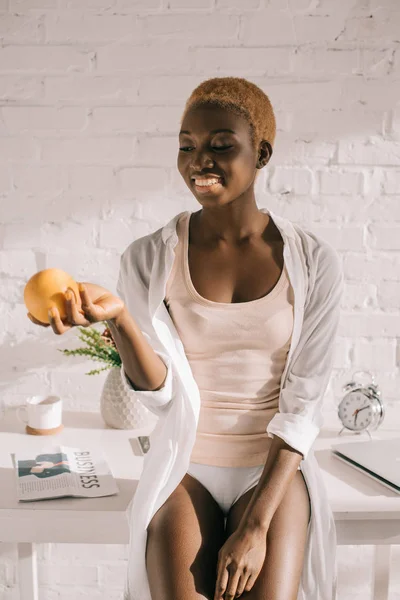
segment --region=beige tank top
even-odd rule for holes
[[[280,381],[290,344],[293,325],[293,290],[288,279],[285,266],[276,285],[266,296],[249,302],[225,303],[211,301],[198,294],[191,281],[188,262],[188,245],[190,212],[183,214],[177,224],[178,243],[175,248],[175,259],[166,289],[165,303],[181,339],[195,380],[199,388],[201,401],[199,419],[194,447],[190,458],[191,462],[220,466],[253,466],[265,464],[272,439],[266,433],[267,424],[278,411]]]

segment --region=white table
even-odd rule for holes
[[[0,541],[18,544],[20,599],[25,600],[38,600],[35,544],[48,542],[69,543],[128,543],[127,507],[135,491],[141,472],[143,459],[137,451],[137,435],[147,435],[152,428],[125,431],[106,428],[100,416],[92,413],[64,413],[65,430],[56,436],[38,437],[25,434],[23,425],[17,421],[14,410],[10,410],[0,422]],[[400,496],[332,456],[330,450],[331,444],[359,440],[359,436],[337,435],[340,425],[334,413],[328,415],[314,447],[316,457],[322,469],[337,527],[338,544],[376,544],[374,581],[371,597],[377,600],[388,600],[390,551],[391,544],[400,544]],[[119,495],[94,499],[62,499],[23,503],[16,502],[14,473],[10,453],[26,451],[28,455],[40,450],[47,444],[59,444],[104,451],[120,491]],[[398,437],[400,429],[400,413],[388,409],[384,423],[372,437],[379,439]],[[368,439],[365,433],[361,439]]]

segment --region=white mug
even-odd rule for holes
[[[62,401],[60,397],[55,395],[48,396],[44,395],[38,395],[27,398],[26,405],[18,407],[17,412],[17,416],[20,420],[31,428],[45,430],[50,430],[58,428],[62,423]],[[25,413],[24,417],[21,413]]]

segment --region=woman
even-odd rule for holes
[[[121,374],[124,387],[160,418],[150,437],[150,446],[130,511],[130,550],[125,600],[261,599],[331,600],[336,597],[335,527],[329,503],[312,447],[322,424],[322,403],[332,367],[333,345],[338,325],[343,278],[338,257],[333,248],[306,229],[257,206],[254,189],[255,176],[271,159],[275,136],[275,119],[269,99],[258,87],[242,78],[212,78],[199,85],[188,99],[181,122],[178,170],[201,207],[197,212],[183,211],[160,229],[131,243],[122,255],[117,289],[119,298],[92,284],[81,285],[82,311],[78,312],[73,298],[68,300],[68,322],[62,323],[56,313],[51,323],[55,332],[62,333],[72,326],[106,318],[122,359]]]

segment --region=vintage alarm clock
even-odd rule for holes
[[[375,381],[374,375],[369,372],[358,371],[353,374],[353,380],[343,387],[345,394],[338,407],[338,416],[343,426],[339,433],[340,436],[345,429],[358,434],[365,431],[372,440],[371,431],[377,429],[383,421],[385,414],[385,408],[381,397],[381,393]],[[360,379],[356,380],[357,373],[367,373],[370,377],[370,383],[362,383]]]

